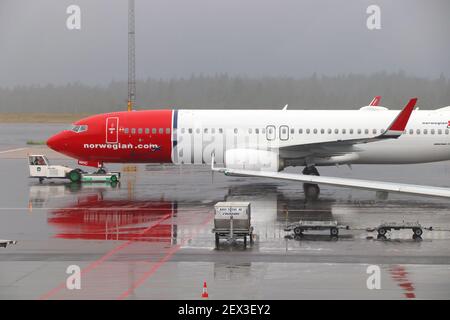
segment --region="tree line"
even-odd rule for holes
[[[368,104],[372,97],[378,95],[382,96],[382,105],[397,109],[402,108],[410,97],[418,97],[420,109],[433,109],[450,105],[450,81],[442,74],[439,78],[431,79],[409,76],[403,72],[391,73],[382,72],[369,75],[353,74],[330,76],[319,76],[315,74],[305,78],[277,77],[268,77],[254,78],[242,76],[230,76],[226,74],[219,74],[210,76],[194,75],[188,78],[167,79],[150,79],[137,81],[136,109],[183,108],[191,109],[218,108],[281,108],[288,104],[290,109],[338,109],[342,108],[355,109]],[[72,113],[96,113],[121,110],[126,110],[127,86],[126,81],[114,81],[105,86],[91,86],[80,83],[71,83],[66,85],[20,86],[12,88],[0,88],[0,112],[20,113],[24,112],[43,113],[51,112]]]

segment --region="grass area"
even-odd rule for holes
[[[26,144],[29,145],[46,145],[46,141],[39,141],[31,140],[27,140]]]
[[[56,113],[0,113],[0,123],[72,123],[82,118],[88,116],[88,114],[78,114]]]

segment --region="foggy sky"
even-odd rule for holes
[[[365,74],[382,71],[393,72],[402,70],[411,75],[436,79],[442,72],[446,77],[450,77],[450,1],[387,0],[171,0],[136,0],[136,60],[137,78],[156,78],[189,77],[193,74],[213,74],[225,72],[231,75],[307,77],[314,73],[328,75],[355,73]],[[0,86],[61,84],[78,81],[88,85],[106,84],[113,80],[127,80],[127,0],[0,0]],[[381,7],[382,30],[370,31],[366,28],[366,7],[374,3]],[[66,9],[71,3],[81,6],[81,31],[69,31],[66,27]]]

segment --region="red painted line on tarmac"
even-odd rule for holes
[[[416,296],[414,292],[415,290],[413,283],[408,279],[408,273],[405,268],[405,267],[398,265],[400,266],[394,266],[389,270],[391,274],[392,279],[397,282],[399,287],[403,289],[404,293],[404,296],[409,299],[413,299],[417,297]]]
[[[129,240],[129,241],[118,246],[112,249],[99,259],[95,261],[85,268],[86,269],[81,270],[81,274],[83,275],[97,267],[107,259],[116,253],[122,250],[134,242],[134,240]],[[67,287],[65,282],[55,288],[51,290],[37,299],[41,300],[45,300],[50,298],[63,289]],[[171,214],[168,214],[158,220],[140,233],[140,235],[143,235],[150,230],[158,225],[165,220],[171,217]],[[135,238],[139,240],[139,237]]]
[[[182,243],[171,248],[167,254],[150,268],[147,272],[144,273],[142,277],[132,284],[129,289],[122,293],[117,299],[121,300],[126,298],[132,293],[140,286],[147,281],[149,277],[150,277],[162,266],[177,252],[181,249],[181,246],[189,240],[193,238],[196,234],[188,237],[182,240]],[[210,216],[203,221],[200,225],[202,227],[212,220],[213,216]]]
[[[182,244],[180,244],[171,248],[167,254],[160,260],[155,264],[153,265],[151,269],[146,272],[143,276],[131,285],[129,289],[122,293],[117,299],[120,300],[127,298],[132,292],[140,286],[151,276],[168,260],[181,248]]]

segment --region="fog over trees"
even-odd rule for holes
[[[308,78],[298,79],[286,77],[273,77],[255,78],[222,74],[210,76],[194,75],[189,78],[180,78],[168,80],[148,79],[137,82],[137,109],[182,108],[280,108],[289,103],[289,109],[356,109],[367,104],[376,95],[382,95],[382,105],[395,109],[400,109],[410,97],[418,97],[420,109],[433,109],[450,105],[450,81],[442,75],[436,79],[430,79],[408,76],[404,72],[390,73],[381,72],[370,75],[362,75],[352,74],[332,76],[321,76],[314,74]],[[127,91],[127,82],[112,82],[107,86],[90,86],[79,83],[73,83],[62,86],[19,86],[9,89],[0,87],[0,112],[18,113],[25,112],[98,113],[126,109]]]

